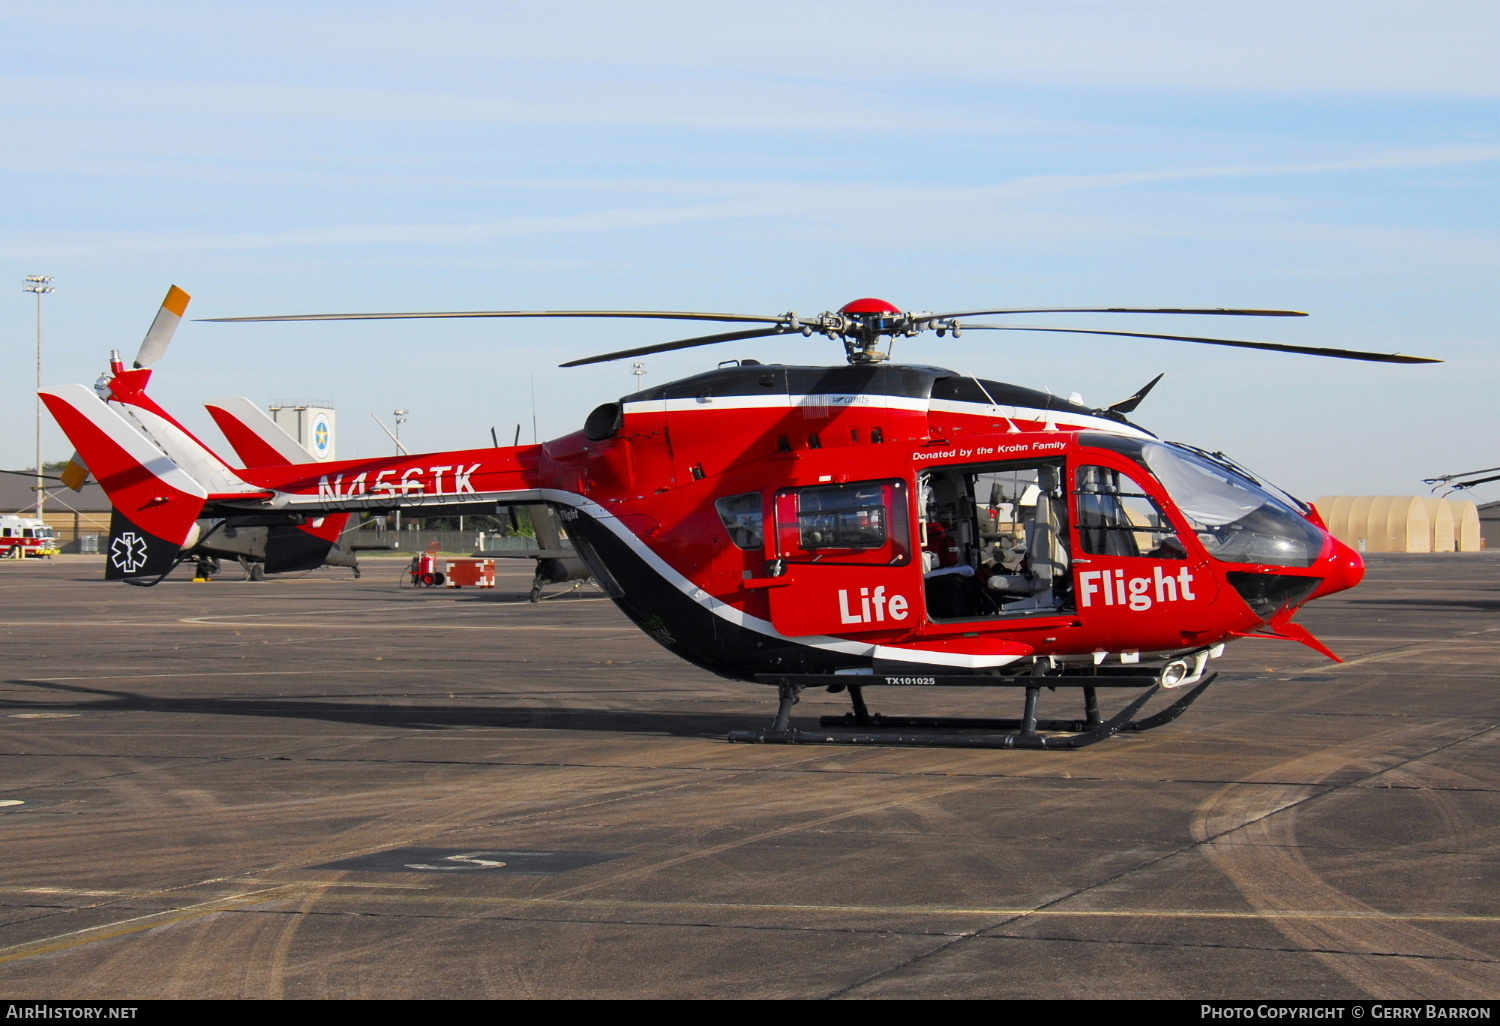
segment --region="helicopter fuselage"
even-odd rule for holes
[[[1047,394],[927,366],[794,367],[745,362],[644,391],[595,409],[583,430],[543,444],[241,472],[264,495],[219,498],[226,507],[287,510],[442,509],[487,503],[546,502],[558,509],[572,540],[608,594],[639,627],[676,654],[719,675],[748,680],[767,673],[939,672],[1006,675],[1038,662],[1132,665],[1215,651],[1226,640],[1254,633],[1297,637],[1287,625],[1302,602],[1358,583],[1361,558],[1326,532],[1315,515],[1216,457],[1165,443],[1125,419]]]

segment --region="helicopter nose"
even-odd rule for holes
[[[1317,562],[1316,567],[1324,581],[1309,597],[1309,601],[1352,588],[1361,582],[1365,573],[1365,564],[1361,555],[1352,548],[1329,534],[1330,549]]]

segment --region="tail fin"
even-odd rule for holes
[[[230,397],[206,402],[206,407],[218,426],[247,467],[295,465],[315,462],[315,457],[252,401],[244,397]],[[267,540],[265,561],[267,573],[310,569],[326,563],[357,568],[355,553],[345,551],[337,544],[347,528],[351,513],[327,514],[298,525],[271,528]]]
[[[136,579],[161,576],[176,565],[181,550],[195,544],[199,533],[195,522],[209,500],[209,492],[128,422],[83,385],[68,385],[39,395],[88,466],[114,505],[106,579]]]
[[[229,397],[204,403],[218,426],[247,467],[289,465],[315,462],[315,457],[250,400],[243,397]]]

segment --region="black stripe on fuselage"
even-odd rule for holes
[[[1094,413],[1090,408],[1042,391],[1002,382],[980,379],[938,367],[890,364],[820,367],[752,363],[720,368],[623,397],[622,403],[739,396],[853,394],[993,404],[1087,415]]]
[[[740,626],[700,605],[654,569],[624,541],[583,511],[569,511],[575,514],[566,527],[585,560],[601,563],[617,587],[608,589],[614,602],[631,621],[674,654],[706,670],[731,679],[751,681],[760,673],[830,673],[836,669],[871,667],[871,658],[819,649]]]

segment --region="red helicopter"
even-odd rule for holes
[[[1252,635],[1296,640],[1338,659],[1291,617],[1307,601],[1355,586],[1363,576],[1362,558],[1330,535],[1317,512],[1218,454],[1162,440],[1127,419],[1156,381],[1127,399],[1098,410],[1031,389],[928,366],[891,364],[878,346],[927,331],[1020,330],[1152,338],[1395,363],[1438,362],[1420,357],[1155,333],[971,323],[970,318],[1026,313],[1137,313],[1233,316],[1304,316],[1276,310],[1088,308],[909,313],[874,298],[813,317],[648,311],[499,311],[222,318],[231,321],[400,319],[430,317],[622,317],[750,323],[756,326],[574,360],[564,367],[730,341],[814,332],[844,343],[846,366],[789,366],[740,360],[598,406],[575,433],[545,443],[326,463],[230,468],[184,431],[170,454],[81,385],[42,392],[42,398],[112,499],[116,517],[106,578],[146,583],[171,572],[202,517],[250,516],[291,523],[356,511],[493,512],[499,504],[543,503],[554,509],[597,582],[634,623],[669,650],[714,674],[778,687],[779,711],[765,729],[730,732],[731,741],[1077,749],[1126,730],[1146,730],[1174,720],[1215,678],[1206,668],[1228,641]],[[999,686],[1025,691],[1019,719],[886,718],[869,712],[863,692],[869,687]],[[849,694],[853,711],[810,730],[791,726],[791,709],[809,686]],[[1075,720],[1038,719],[1038,695],[1043,688],[1081,688],[1084,714]],[[1134,688],[1140,693],[1107,719],[1099,712],[1098,688]],[[1157,691],[1191,686],[1170,707],[1136,718]]]

